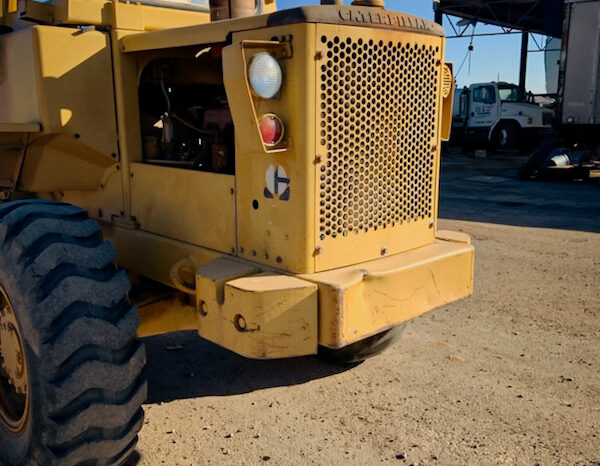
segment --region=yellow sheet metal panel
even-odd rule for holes
[[[106,173],[101,182],[99,189],[95,190],[63,190],[56,194],[63,201],[79,206],[87,211],[90,217],[94,218],[100,221],[111,221],[113,217],[117,217],[121,216],[124,209],[123,200],[123,188],[121,179],[122,175],[122,166],[117,167],[113,165]]]
[[[138,97],[138,70],[136,56],[124,54],[121,50],[120,41],[129,34],[137,34],[130,31],[111,30],[111,37],[114,77],[114,82],[118,136],[119,157],[122,167],[123,201],[123,209],[125,217],[131,215],[130,163],[142,161],[142,142],[140,123],[140,117]]]
[[[150,31],[158,29],[167,29],[210,21],[210,14],[206,12],[171,8],[167,2],[165,7],[145,4],[141,2],[132,2],[100,0],[53,0],[52,4],[54,11],[54,24],[85,25],[92,25],[142,31]]]
[[[19,175],[25,148],[32,137],[37,136],[22,132],[2,132],[0,123],[0,159],[3,163],[0,163],[0,199],[6,199],[11,192],[16,186]],[[6,130],[11,126],[21,126],[8,124]]]
[[[421,315],[443,305],[471,295],[473,290],[473,247],[469,244],[450,241],[435,240],[432,244],[396,255],[337,270],[299,276],[319,285],[319,344],[333,348],[339,348],[373,335]]]
[[[197,314],[196,307],[185,303],[179,295],[165,299],[143,306],[138,305],[138,309],[141,321],[137,331],[137,337],[145,337],[186,330],[195,330],[197,327]]]
[[[52,0],[52,4],[54,11],[54,24],[61,24],[86,25],[91,25],[108,27],[112,25],[112,6],[113,2],[109,0]]]
[[[209,279],[211,284],[210,288],[212,292],[216,293],[215,298],[218,304],[223,304],[224,300],[224,289],[227,282],[234,279],[257,274],[261,272],[259,268],[253,264],[246,263],[234,258],[223,256],[199,266],[196,271],[196,280],[201,280]],[[202,292],[196,291],[196,297],[198,302],[204,300]]]
[[[316,257],[315,270],[321,271],[404,251],[431,243],[434,239],[435,207],[437,196],[437,167],[439,155],[439,130],[440,96],[443,46],[441,37],[399,31],[318,24],[317,40],[320,59],[317,65],[317,85],[316,97],[318,112],[315,138],[320,159],[316,192],[318,203],[315,210],[316,244],[319,253]]]
[[[265,273],[239,278],[233,278],[223,283],[224,277],[219,271],[220,267],[206,268],[200,267],[197,272],[196,289],[198,304],[198,322],[199,334],[205,338],[246,357],[258,359],[281,358],[315,354],[317,350],[317,285],[294,277]],[[228,269],[233,276],[247,273],[243,264],[238,264],[239,270]]]
[[[105,239],[110,240],[115,246],[118,252],[118,264],[129,271],[173,287],[170,271],[175,264],[185,259],[189,259],[198,267],[222,256],[219,252],[176,240],[138,230],[119,227],[109,223],[101,223]]]
[[[114,17],[113,18],[113,26],[117,29],[144,31],[150,31],[164,29],[169,29],[203,23],[210,22],[210,13],[197,11],[147,5],[140,2],[131,2],[115,1],[113,4]]]
[[[238,255],[253,261],[294,272],[310,272],[314,270],[314,241],[313,226],[315,158],[314,121],[315,110],[314,89],[315,24],[295,24],[290,26],[271,28],[234,34],[232,44],[224,50],[224,80],[236,132],[236,160]],[[247,63],[253,55],[264,51],[259,46],[242,50],[242,41],[268,41],[273,38],[291,38],[292,57],[279,59],[283,72],[283,83],[279,96],[274,99],[258,99],[250,90],[246,76]],[[282,120],[285,128],[283,151],[265,152],[258,130],[256,117],[268,113],[274,113]]]
[[[457,231],[449,230],[436,230],[436,238],[442,240],[447,241],[467,244],[471,244],[471,237],[466,233]]]
[[[116,170],[116,163],[112,158],[98,152],[70,137],[62,134],[49,134],[36,138],[27,147],[19,181],[19,189],[31,192],[47,192],[69,190],[99,190],[111,172]]]
[[[41,127],[39,123],[0,123],[0,133],[38,133],[41,131]]]
[[[131,191],[132,213],[143,230],[178,240],[224,252],[231,253],[236,249],[234,192],[235,182],[234,176],[137,163],[133,163],[130,168],[131,172]]]
[[[264,28],[267,20],[267,16],[256,16],[212,23],[181,27],[169,30],[146,32],[128,36],[122,39],[121,44],[124,52],[131,52],[189,46],[194,46],[201,44],[224,42],[232,31],[246,30]]]
[[[35,26],[33,30],[38,64],[38,89],[42,128],[45,133],[61,133],[73,138],[97,152],[116,159],[117,149],[117,139],[110,45],[107,34],[96,30],[84,31],[75,29],[50,26]]]
[[[30,27],[13,33],[0,35],[0,124],[39,124],[40,118],[36,80],[37,71],[34,53],[33,31]],[[26,128],[22,127],[19,131]]]
[[[25,0],[23,9],[20,13],[20,17],[24,20],[31,21],[40,24],[52,24],[54,17],[54,9],[51,3],[36,1],[38,0]]]

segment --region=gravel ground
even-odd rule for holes
[[[138,448],[140,464],[374,464],[387,461],[398,464],[600,464],[600,222],[598,214],[600,191],[597,186],[580,188],[593,207],[573,214],[569,206],[554,202],[545,216],[526,212],[532,196],[515,188],[508,202],[498,198],[500,186],[479,183],[480,197],[467,188],[462,196],[459,191],[465,159],[455,160],[444,169],[441,214],[454,219],[441,221],[441,227],[471,233],[476,250],[475,294],[472,298],[442,308],[410,324],[402,340],[384,354],[353,367],[341,368],[312,357],[275,361],[249,361],[211,344],[188,332],[148,339],[150,394]],[[505,222],[495,223],[457,219],[462,211],[475,212],[484,200],[504,207]],[[561,218],[560,229],[548,228],[548,222]],[[555,184],[555,189],[573,190],[570,184]],[[538,218],[545,228],[535,227]]]

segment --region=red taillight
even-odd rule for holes
[[[271,146],[278,144],[282,139],[284,130],[283,125],[281,121],[276,115],[272,114],[268,114],[262,116],[259,122],[259,128],[261,135],[263,141],[266,145]]]

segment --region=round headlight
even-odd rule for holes
[[[271,54],[264,52],[260,52],[252,57],[250,61],[248,74],[250,83],[253,90],[259,97],[267,99],[273,98],[280,90],[282,82],[282,73],[281,68],[277,60]]]

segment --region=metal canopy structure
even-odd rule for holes
[[[436,12],[436,18],[441,18],[441,15],[446,14],[512,29],[517,29],[554,37],[561,37],[562,33],[563,11],[563,0],[439,0],[434,2],[434,8]]]

